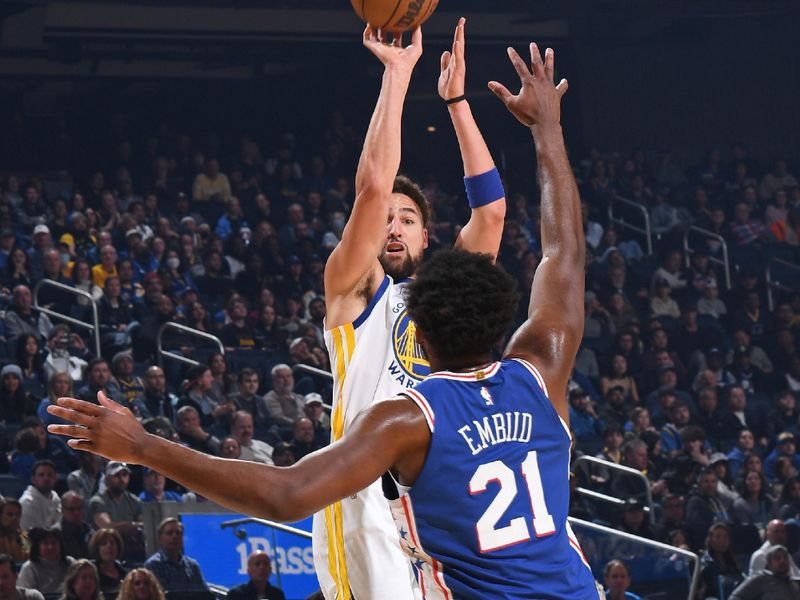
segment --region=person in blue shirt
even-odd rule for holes
[[[640,596],[627,591],[631,583],[630,571],[627,565],[623,561],[614,559],[608,562],[605,567],[604,572],[605,595],[607,600],[641,600]]]
[[[149,468],[145,468],[143,472],[143,490],[139,495],[139,499],[144,502],[162,502],[167,501],[178,502],[182,502],[182,496],[176,492],[165,490],[166,478],[159,472]]]
[[[604,421],[599,418],[593,406],[588,394],[581,388],[575,388],[569,392],[569,414],[571,427],[576,437],[580,439],[593,438],[599,439],[602,435],[604,428]]]
[[[340,440],[286,468],[208,456],[147,433],[128,409],[98,393],[98,404],[63,397],[50,411],[76,425],[51,425],[51,432],[70,437],[71,447],[151,467],[209,499],[237,511],[274,520],[293,521],[324,509],[333,529],[343,523],[334,503],[382,481],[399,531],[385,534],[407,552],[423,597],[476,600],[480,598],[598,600],[600,592],[568,520],[570,436],[566,390],[584,329],[585,243],[578,190],[568,160],[560,120],[560,102],[568,83],[554,84],[554,52],[548,49],[543,58],[536,44],[530,44],[530,63],[509,47],[508,54],[522,84],[517,96],[495,81],[489,86],[513,115],[531,131],[536,149],[541,195],[542,260],[533,279],[526,320],[511,337],[499,362],[491,351],[504,338],[515,317],[519,297],[516,280],[494,264],[491,255],[444,249],[422,264],[406,288],[405,306],[415,335],[404,336],[410,357],[427,357],[432,375],[395,397],[373,403],[357,415]],[[391,224],[383,247],[424,236],[420,207],[408,196],[391,193],[397,166],[372,175],[368,218]],[[392,69],[409,69],[421,51],[421,30],[414,30],[411,47],[386,43],[368,26],[363,41]],[[472,204],[497,201],[504,192],[494,168],[469,185]],[[355,324],[346,324],[328,332],[341,341],[333,346],[344,354],[353,340]],[[346,569],[338,569],[337,598],[351,599]],[[333,412],[334,425],[341,429],[344,410]]]
[[[194,592],[200,594],[209,591],[197,561],[183,554],[183,525],[176,517],[168,517],[161,522],[157,530],[158,536],[159,550],[145,561],[144,567],[153,573],[166,592]]]

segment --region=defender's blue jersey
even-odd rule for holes
[[[521,359],[508,359],[474,373],[435,372],[415,388],[401,392],[422,409],[432,433],[430,448],[419,478],[410,489],[398,486],[401,496],[390,503],[399,530],[401,545],[410,557],[426,600],[445,598],[477,598],[598,600],[597,586],[575,536],[568,525],[570,436],[568,429],[548,399],[545,384],[535,367]]]

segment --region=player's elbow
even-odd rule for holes
[[[303,492],[303,486],[290,482],[284,484],[271,486],[262,496],[262,509],[266,518],[279,522],[292,522],[301,520],[314,512],[307,508],[307,501]]]
[[[473,216],[478,216],[485,225],[489,226],[502,228],[504,225],[507,211],[505,198],[495,201],[473,210]]]

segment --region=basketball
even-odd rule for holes
[[[374,28],[392,32],[402,32],[414,29],[426,21],[434,11],[440,0],[351,0],[352,6],[359,17],[368,23]]]

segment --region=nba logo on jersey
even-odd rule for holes
[[[486,387],[481,387],[480,395],[481,393],[481,395],[484,399],[487,406],[491,406],[494,405],[494,402],[491,395],[489,391]]]
[[[425,378],[430,372],[430,365],[421,347],[416,341],[416,325],[408,315],[408,311],[404,310],[396,319],[392,334],[392,342],[396,363],[405,373],[409,377],[418,382]]]

